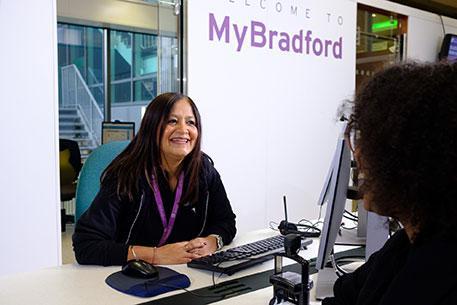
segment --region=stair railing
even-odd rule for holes
[[[101,127],[103,119],[103,114],[100,108],[79,71],[77,67],[73,64],[61,68],[62,94],[62,101],[61,103],[62,107],[74,107],[79,110],[80,113],[84,122],[88,128],[92,138],[97,144],[101,144]]]

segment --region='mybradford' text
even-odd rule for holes
[[[228,44],[234,41],[233,33],[235,37],[236,51],[240,52],[244,46],[249,46],[259,48],[279,49],[284,52],[291,52],[309,55],[331,57],[338,59],[342,59],[343,53],[343,38],[339,37],[337,40],[314,38],[311,30],[300,30],[295,33],[279,32],[275,30],[268,29],[264,23],[257,21],[251,21],[249,25],[245,25],[231,24],[229,16],[225,16],[220,24],[218,23],[213,13],[209,13],[209,40],[214,41],[214,40],[223,41]]]

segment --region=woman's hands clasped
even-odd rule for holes
[[[216,251],[217,247],[217,243],[215,237],[210,236],[206,237],[199,237],[191,240],[187,242],[181,242],[170,244],[165,245],[156,249],[156,252],[154,262],[156,264],[161,264],[165,265],[174,264],[182,264],[190,262],[191,260],[199,258],[205,256],[212,255]]]
[[[209,255],[215,252],[217,247],[216,242],[214,237],[208,236],[210,237],[199,237],[187,242],[181,242],[170,244],[165,245],[156,249],[154,263],[157,264],[169,265],[174,264],[182,264],[187,263],[194,259]]]
[[[212,236],[207,237],[199,237],[188,241],[169,244],[155,248],[140,246],[134,246],[134,250],[137,256],[137,258],[145,260],[153,264],[161,265],[184,264],[201,257],[211,255],[217,250],[217,243],[216,238]],[[134,259],[130,252],[127,259]]]
[[[216,251],[217,247],[217,243],[216,238],[212,236],[207,236],[209,237],[199,237],[192,240],[188,242],[187,247],[189,252],[197,254],[201,256],[206,256],[211,255]]]
[[[154,264],[168,265],[175,264],[182,264],[187,263],[194,259],[202,257],[201,255],[188,251],[194,249],[188,246],[190,242],[179,242],[165,245],[156,249],[154,260]]]

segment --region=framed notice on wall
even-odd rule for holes
[[[104,144],[115,141],[123,141],[132,140],[135,134],[135,122],[122,122],[117,121],[113,122],[102,122],[102,144]]]

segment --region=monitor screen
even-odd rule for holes
[[[457,36],[453,35],[451,38],[449,46],[447,58],[452,61],[457,60]]]
[[[134,136],[135,132],[135,122],[122,122],[117,121],[113,122],[102,122],[102,145],[114,141],[121,141],[132,140]]]
[[[337,145],[330,170],[328,174],[319,200],[319,204],[327,203],[326,213],[322,230],[316,264],[316,269],[323,269],[329,257],[335,243],[342,220],[347,198],[347,192],[349,184],[351,165],[351,152],[343,136],[338,139]]]
[[[446,34],[443,40],[443,41],[439,55],[439,59],[441,60],[456,61],[457,59],[457,35],[451,34]]]

